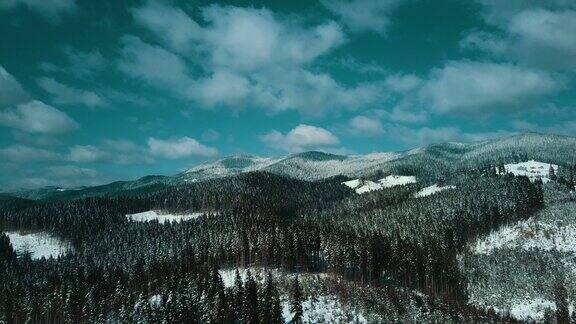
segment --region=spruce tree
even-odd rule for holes
[[[244,297],[243,304],[243,318],[242,322],[249,324],[255,324],[259,323],[258,297],[258,291],[257,284],[253,278],[251,273],[248,269],[247,275],[247,279],[245,285]]]
[[[291,292],[291,306],[290,310],[294,314],[292,318],[291,323],[303,323],[303,310],[302,306],[303,298],[303,294],[302,289],[299,282],[298,276],[296,276],[293,282]]]

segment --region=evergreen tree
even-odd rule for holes
[[[563,281],[563,280],[558,279],[554,287],[554,296],[557,310],[556,311],[556,318],[558,324],[570,324],[570,317],[568,299],[568,295],[567,290]]]
[[[248,269],[247,275],[247,279],[245,285],[243,305],[243,318],[242,322],[248,324],[255,324],[259,323],[258,297],[258,291],[257,284],[253,278],[251,273]]]
[[[291,305],[290,310],[294,314],[291,321],[293,323],[303,323],[303,311],[302,304],[304,296],[303,295],[302,289],[299,282],[298,276],[296,276],[293,282],[291,290]]]

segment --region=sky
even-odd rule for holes
[[[437,142],[479,140],[530,131],[576,135],[576,2],[572,0],[361,0],[252,1],[10,0],[0,0],[0,191],[56,186],[73,187],[133,179],[150,174],[173,175],[197,164],[232,155],[279,156],[313,149],[342,155],[404,150]]]

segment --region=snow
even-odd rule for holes
[[[576,253],[576,224],[572,224],[560,227],[550,224],[542,222],[538,222],[533,219],[520,222],[512,226],[506,226],[478,241],[472,247],[472,252],[476,254],[488,254],[496,249],[508,248],[509,249],[520,248],[526,250],[556,251],[565,252]]]
[[[13,248],[17,254],[29,253],[32,260],[34,260],[51,257],[56,258],[65,254],[71,250],[70,245],[56,237],[46,232],[41,232],[22,234],[18,232],[6,232],[5,234],[7,235]]]
[[[534,321],[542,321],[544,318],[544,314],[547,308],[548,309],[556,310],[556,306],[554,302],[540,298],[534,298],[536,299],[520,300],[515,300],[511,309],[510,310],[510,315],[516,319],[529,322]]]
[[[367,319],[360,313],[350,310],[345,310],[335,295],[328,295],[326,296],[318,296],[313,299],[311,297],[307,299],[302,303],[303,313],[303,323],[368,323]],[[289,323],[294,315],[290,310],[290,304],[288,300],[284,300],[282,303],[283,315],[285,322]]]
[[[428,187],[426,187],[422,189],[414,195],[416,198],[428,196],[432,195],[445,190],[451,189],[455,189],[456,187],[452,185],[443,186],[439,186],[436,184],[433,185]]]
[[[344,182],[342,184],[354,189],[357,194],[362,194],[364,193],[391,187],[416,183],[416,177],[411,176],[390,175],[386,177],[379,180],[375,182],[368,180],[356,179]]]
[[[416,178],[417,177],[413,176],[390,175],[382,179],[378,180],[378,182],[382,187],[383,188],[388,188],[396,186],[405,185],[413,183],[416,183]]]
[[[302,303],[303,311],[303,323],[366,323],[368,322],[364,315],[343,305],[338,299],[336,295],[328,295],[310,296]],[[264,283],[266,271],[270,271],[277,280],[282,277],[285,280],[292,280],[296,274],[282,272],[277,269],[269,269],[252,267],[250,268],[238,268],[238,271],[243,281],[246,281],[248,269],[250,270],[254,279],[261,284]],[[225,288],[229,288],[234,287],[236,268],[231,269],[223,269],[219,270]],[[294,315],[290,310],[289,296],[282,295],[281,300],[284,322],[289,323]],[[307,278],[323,278],[327,274],[312,274],[300,273],[299,276],[302,283]]]
[[[154,295],[152,295],[148,300],[149,304],[151,308],[160,308],[162,305],[163,300],[162,295],[158,294]]]
[[[131,220],[137,222],[147,222],[157,220],[160,224],[164,224],[166,222],[177,222],[186,221],[198,218],[200,216],[204,213],[195,213],[178,215],[165,213],[158,211],[151,210],[153,211],[148,211],[139,213],[131,214],[127,214],[126,217]]]
[[[551,166],[557,174],[558,170],[558,165],[545,163],[532,160],[527,161],[519,163],[509,164],[504,165],[505,173],[511,173],[517,176],[527,176],[532,182],[540,178],[544,184],[550,181],[549,177],[549,173]]]

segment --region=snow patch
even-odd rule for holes
[[[388,188],[396,186],[405,185],[415,183],[417,182],[415,176],[408,176],[394,175],[390,175],[386,177],[379,180],[378,179],[378,183],[383,187],[381,188]]]
[[[436,184],[433,185],[428,187],[426,187],[417,192],[414,196],[416,198],[428,196],[432,195],[445,190],[451,189],[455,189],[457,187],[452,185],[443,186],[439,186]]]
[[[35,260],[45,258],[47,259],[51,257],[57,258],[65,254],[71,250],[71,246],[62,240],[46,232],[41,232],[25,234],[21,234],[17,232],[6,232],[6,233],[15,252],[19,255],[26,253],[30,254],[31,259]]]
[[[557,175],[558,169],[558,165],[540,162],[533,160],[528,161],[519,163],[509,164],[504,165],[505,172],[506,174],[511,173],[517,176],[527,176],[532,182],[540,178],[544,184],[550,181],[549,175],[551,167]]]
[[[529,220],[520,222],[512,226],[503,227],[484,238],[476,242],[471,248],[472,252],[476,254],[488,254],[494,250],[505,248],[509,249],[520,248],[526,250],[538,250],[549,251],[554,250],[562,252],[567,252],[576,253],[576,224],[572,224],[559,227],[554,225],[535,221],[531,219]]]
[[[325,296],[321,296],[306,299],[302,304],[303,314],[303,323],[368,323],[367,319],[361,314],[352,310],[346,310],[341,304],[336,296],[332,295]],[[290,310],[290,304],[288,300],[284,300],[282,303],[283,315],[285,322],[290,323],[294,315]]]
[[[368,180],[356,179],[344,182],[342,184],[347,186],[354,190],[358,194],[362,194],[364,193],[382,189],[387,188],[414,183],[416,183],[416,177],[412,176],[390,175],[386,177],[379,180],[375,182]]]
[[[139,213],[131,214],[127,214],[126,216],[129,220],[137,222],[147,222],[157,220],[161,224],[168,222],[181,222],[199,218],[204,213],[195,213],[178,215],[172,214],[165,214],[158,211],[151,210],[153,211],[148,211]]]
[[[556,306],[554,302],[540,298],[534,298],[534,299],[514,301],[512,306],[510,310],[510,315],[515,318],[519,320],[530,322],[535,321],[543,321],[545,312],[548,309],[556,310]]]

